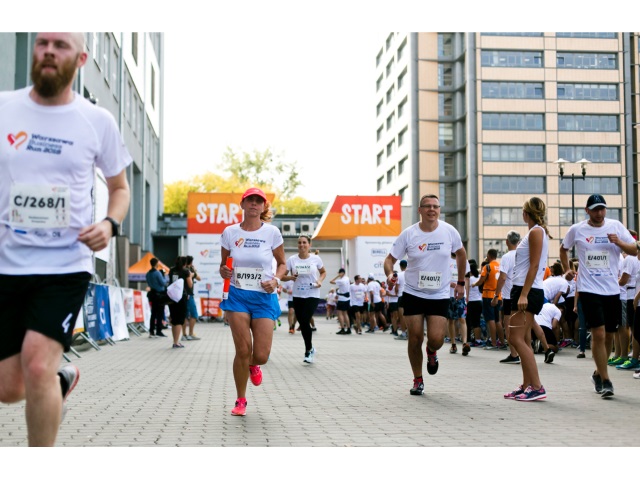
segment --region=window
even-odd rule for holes
[[[453,146],[454,142],[453,125],[452,123],[438,123],[438,138],[440,147],[448,147]]]
[[[451,177],[455,176],[455,156],[451,153],[439,153],[439,173],[440,177]]]
[[[377,191],[380,191],[382,189],[383,185],[384,177],[381,177],[377,179]]]
[[[557,95],[558,99],[575,100],[618,100],[618,84],[584,84],[558,83],[557,88]]]
[[[110,83],[111,78],[110,65],[111,39],[108,32],[104,34],[104,41],[102,46],[103,48],[101,58],[102,68],[105,80]]]
[[[450,33],[439,33],[437,39],[438,57],[449,57],[453,55],[453,38],[454,34]]]
[[[590,115],[568,114],[558,114],[558,127],[559,131],[589,131],[618,132],[618,115]]]
[[[138,120],[137,131],[139,132],[138,139],[139,144],[143,143],[142,142],[142,135],[144,122],[143,121],[144,117],[143,116],[143,104],[141,100],[138,106]]]
[[[100,64],[101,45],[101,40],[102,32],[94,32],[92,35],[93,40],[92,45],[92,55],[98,66],[100,69],[101,63]]]
[[[556,35],[557,37],[574,38],[617,38],[617,32],[557,32]]]
[[[480,36],[512,36],[533,37],[541,37],[543,32],[482,32]]]
[[[387,171],[386,178],[386,180],[387,184],[391,182],[394,179],[395,175],[395,167],[392,167],[391,169]]]
[[[134,135],[138,136],[137,126],[138,126],[137,122],[138,102],[138,98],[136,94],[134,94],[133,97],[133,101],[131,107],[131,125]]]
[[[495,249],[498,253],[498,258],[501,258],[508,250],[504,239],[484,239],[483,242],[483,252],[482,254],[483,258],[486,256],[489,249]]]
[[[546,193],[546,178],[534,176],[529,177],[523,176],[489,176],[485,175],[483,178],[483,193],[510,194],[519,194],[523,193],[532,194],[541,194]]]
[[[617,54],[613,53],[598,53],[576,52],[557,52],[557,68],[588,69],[617,69]]]
[[[453,68],[451,64],[439,63],[438,66],[438,87],[448,87],[453,86]]]
[[[393,126],[395,118],[395,112],[393,113],[387,117],[386,124],[386,130],[388,130]]]
[[[408,127],[406,127],[399,133],[398,138],[398,145],[401,146],[403,145],[406,139],[406,135],[408,130]]]
[[[393,95],[395,87],[394,86],[390,86],[392,87],[387,91],[386,96],[386,103],[390,103],[390,102],[393,97]]]
[[[383,80],[383,75],[380,75],[376,82],[376,91],[378,91],[380,87]]]
[[[377,154],[377,166],[380,166],[382,162],[384,154],[384,151],[385,150],[381,151]]]
[[[378,142],[382,137],[383,130],[383,126],[380,126],[377,131],[376,134],[376,138]]]
[[[120,70],[119,59],[120,58],[118,49],[115,45],[111,52],[111,87],[114,92],[114,97],[118,90],[119,84],[119,77],[120,79],[119,70]],[[116,98],[117,101],[117,95]]]
[[[578,208],[574,209],[574,217],[572,217],[571,208],[559,208],[559,224],[562,226],[570,226],[574,223],[576,223],[589,218],[587,213],[585,212],[584,208]],[[606,218],[615,220],[622,221],[622,213],[621,209],[617,208],[607,208]]]
[[[377,55],[376,58],[376,66],[379,66],[383,53],[383,52],[382,48]]]
[[[570,145],[558,145],[558,154],[560,158],[573,162],[577,161],[583,158],[595,163],[620,163],[619,151],[619,147],[615,146],[601,146],[579,145],[572,146]]]
[[[483,225],[520,225],[523,223],[522,216],[522,208],[488,208],[486,206],[483,210]]]
[[[481,66],[494,67],[507,67],[530,68],[540,68],[543,66],[542,57],[543,59],[542,52],[538,51],[519,51],[497,50],[482,50],[481,55]]]
[[[594,177],[587,175],[584,179],[580,179],[574,182],[575,188],[575,194],[586,194],[591,195],[594,191],[604,195],[611,194],[621,194],[621,183],[620,178],[614,177]],[[558,179],[560,186],[559,192],[562,194],[571,194],[571,177],[565,177],[566,181]]]
[[[393,41],[394,35],[393,31],[387,38],[386,43],[386,50],[388,51],[390,48]]]
[[[405,39],[400,46],[397,51],[397,56],[398,62],[403,57],[406,47],[407,43],[407,39],[405,37]]]
[[[408,186],[406,186],[399,190],[399,194],[401,201],[401,202],[405,202],[407,200],[407,196]]]
[[[404,84],[407,72],[407,68],[406,67],[398,77],[398,89],[402,88],[402,87]]]
[[[441,94],[438,94],[438,115],[442,117],[445,116],[453,116],[453,95],[449,93],[445,93]]]
[[[545,151],[545,147],[541,145],[490,144],[483,144],[482,149],[482,160],[486,162],[543,162],[546,160]]]
[[[544,114],[529,114],[507,113],[482,113],[482,128],[488,130],[544,130]]]
[[[520,99],[544,99],[544,90],[543,83],[506,82],[495,82],[483,81],[481,85],[482,98],[489,98]]]
[[[155,69],[153,65],[151,65],[151,103],[155,110],[156,85],[156,74]]]
[[[132,36],[132,50],[131,52],[134,60],[137,65],[138,61],[138,33],[133,31]]]
[[[399,176],[403,174],[405,170],[406,167],[406,163],[408,159],[409,158],[405,156],[404,158],[399,161],[398,166],[398,174]]]
[[[388,78],[393,70],[394,60],[392,57],[391,59],[387,65],[386,68],[386,77]]]
[[[376,107],[376,116],[379,116],[382,110],[383,104],[384,104],[383,100],[381,100]]]
[[[125,84],[125,104],[124,113],[126,117],[130,120],[131,116],[130,112],[131,106],[131,94],[132,86],[131,81],[128,80]]]
[[[387,145],[386,150],[386,154],[388,158],[395,150],[395,139],[388,144]]]
[[[399,118],[403,116],[406,109],[407,99],[405,96],[405,99],[399,104],[398,109],[398,116]]]

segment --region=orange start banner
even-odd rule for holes
[[[187,217],[187,233],[221,234],[227,226],[242,222],[243,214],[240,205],[243,192],[235,193],[209,193],[189,192],[188,196]],[[273,193],[266,193],[268,200],[272,203],[275,196]]]
[[[313,235],[313,239],[325,240],[348,239],[360,236],[398,236],[401,232],[401,201],[399,196],[337,196],[331,205],[325,212]]]

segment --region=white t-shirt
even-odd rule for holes
[[[405,271],[398,271],[398,278],[397,282],[398,288],[398,294],[399,298],[403,294],[406,280],[405,279]]]
[[[458,273],[457,262],[456,258],[450,258],[450,263],[449,263],[451,275],[451,283],[457,282],[458,278]],[[449,295],[450,293],[450,298],[454,298],[455,294],[455,287],[450,287]],[[466,268],[465,275],[470,272],[470,265],[468,261],[466,263]],[[466,296],[466,290],[464,294]]]
[[[351,284],[350,287],[350,298],[349,298],[351,306],[363,306],[365,297],[367,293],[367,286],[362,283],[356,284]]]
[[[541,312],[533,317],[538,325],[548,327],[546,328],[553,329],[552,322],[555,318],[559,322],[562,314],[558,307],[551,303],[545,303],[542,307]]]
[[[390,253],[394,258],[403,258],[406,254],[408,261],[408,266],[405,272],[405,292],[426,299],[446,299],[451,298],[449,294],[451,278],[451,271],[449,265],[451,254],[463,247],[460,235],[454,227],[442,220],[438,220],[438,225],[433,232],[425,232],[421,230],[418,222],[403,231],[393,244]],[[453,281],[457,281],[456,277]]]
[[[397,291],[397,281],[396,284],[391,287],[386,289],[386,301],[389,303],[397,303],[399,299],[399,297]]]
[[[506,277],[501,292],[496,293],[501,294],[503,299],[510,299],[510,294],[512,286],[513,270],[515,263],[515,250],[510,250],[501,257],[500,265],[499,270],[502,274],[503,271],[506,275]]]
[[[301,259],[298,254],[290,256],[286,263],[288,272],[293,273],[297,272],[298,276],[294,283],[293,293],[293,297],[304,298],[320,298],[320,289],[315,286],[320,276],[320,271],[323,267],[323,263],[321,259],[318,255],[311,255],[305,259]]]
[[[326,297],[326,303],[329,305],[335,306],[337,301],[337,295],[334,293],[328,293],[328,295]]]
[[[294,282],[293,280],[287,280],[289,281],[282,282],[282,291],[285,295],[286,296],[284,298],[288,301],[292,301],[293,297],[293,294],[292,294]]]
[[[349,293],[351,284],[348,276],[345,275],[335,280],[336,290],[338,297],[338,302],[349,301],[349,298],[341,294],[345,293]]]
[[[233,261],[233,277],[231,285],[238,288],[266,293],[259,283],[273,279],[274,275],[273,268],[273,250],[283,244],[283,238],[279,229],[271,224],[263,223],[258,230],[249,232],[244,230],[237,224],[226,227],[221,236],[221,247],[229,251]]]
[[[633,243],[634,239],[625,227],[618,221],[605,218],[602,227],[593,227],[585,220],[571,226],[562,242],[562,247],[569,250],[575,245],[579,260],[579,269],[578,292],[587,292],[602,295],[619,295],[618,275],[621,249],[608,240],[607,234],[616,234],[621,241],[627,243]]]
[[[574,275],[574,278],[570,281],[568,282],[569,286],[569,293],[567,294],[567,298],[575,297],[576,287],[576,278]]]
[[[636,256],[631,255],[627,255],[622,262],[621,272],[620,275],[625,273],[629,275],[629,277],[626,285],[621,288],[625,288],[624,297],[621,291],[621,299],[627,299],[631,300],[635,297],[636,289],[636,277],[640,269],[640,262]]]
[[[378,282],[374,280],[370,280],[367,284],[367,290],[369,293],[373,293],[373,302],[374,304],[379,303],[382,301],[381,294],[380,295],[381,286]]]
[[[76,94],[72,102],[62,106],[40,106],[29,98],[30,87],[0,94],[0,274],[18,275],[33,274],[58,274],[84,271],[93,273],[92,251],[77,239],[80,229],[94,223],[92,200],[94,189],[95,167],[99,167],[107,179],[116,176],[130,164],[132,159],[125,146],[117,125],[111,113]]]
[[[569,287],[568,281],[561,275],[557,276],[552,276],[543,281],[543,288],[545,297],[549,302],[553,302],[556,295],[560,292],[564,295]],[[561,296],[557,303],[563,303],[565,299]]]
[[[479,289],[479,287],[472,287],[477,281],[478,283],[479,278],[472,275],[469,275],[469,294],[467,302],[478,301],[482,301],[482,294]]]
[[[512,284],[518,286],[524,286],[525,279],[529,270],[530,266],[529,236],[532,230],[538,228],[542,229],[540,225],[534,225],[520,242],[516,248],[516,253],[514,265]],[[549,238],[543,228],[543,242],[541,254],[537,273],[531,288],[543,289],[543,279],[548,257],[548,246]]]

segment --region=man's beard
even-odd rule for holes
[[[78,56],[64,63],[59,63],[55,66],[53,62],[46,59],[39,64],[34,56],[32,61],[31,78],[34,89],[42,98],[51,98],[56,96],[62,92],[73,80],[75,75]],[[44,76],[42,72],[43,66],[52,65],[56,67],[55,73],[47,72]]]

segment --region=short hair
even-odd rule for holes
[[[151,259],[150,262],[151,267],[155,268],[159,262],[157,258],[156,259],[155,257]]]
[[[399,264],[401,268],[405,268],[407,265],[407,260],[403,260],[405,259],[401,260]]]
[[[188,255],[187,257],[186,255],[186,264],[188,265],[192,264],[193,260],[194,260],[193,256]]]
[[[510,230],[507,234],[506,238],[507,242],[511,245],[516,245],[520,242],[521,236],[518,232],[514,230]]]
[[[497,259],[497,253],[498,253],[496,249],[489,249],[487,253],[487,257],[488,256],[495,259],[496,257]]]
[[[345,269],[344,268],[340,268],[338,272],[339,273],[346,273]]]

